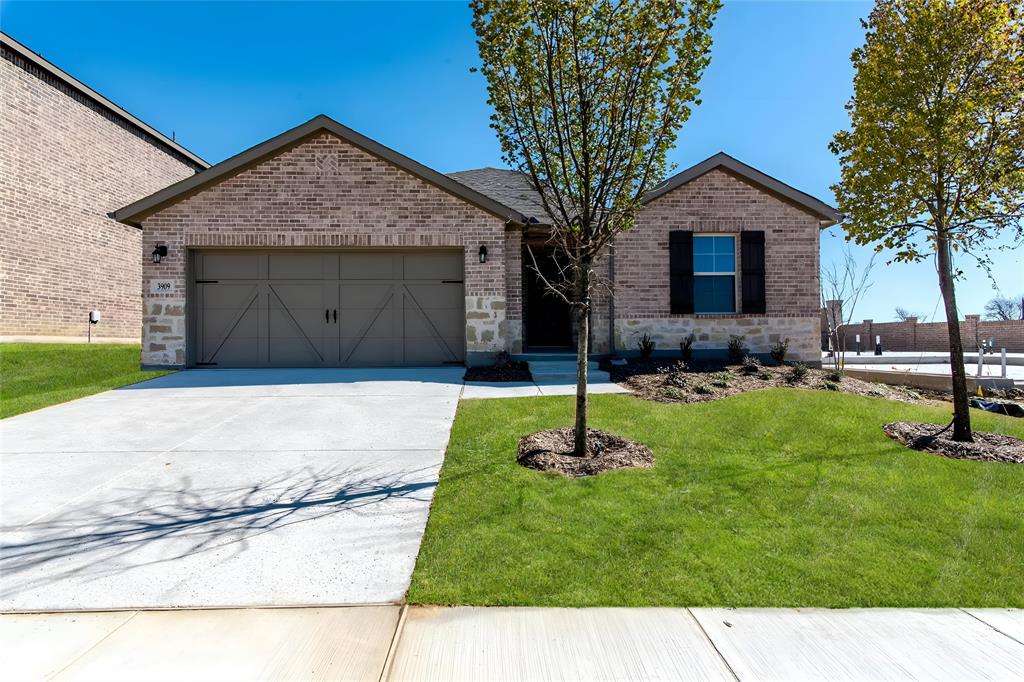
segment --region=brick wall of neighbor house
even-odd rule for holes
[[[192,174],[197,167],[152,138],[5,47],[0,60],[0,336],[86,336],[89,310],[100,309],[103,320],[91,330],[98,337],[140,338],[142,307],[139,291],[141,275],[141,230],[112,221],[106,214]]]
[[[143,363],[149,365],[182,365],[187,360],[185,315],[186,249],[194,247],[327,247],[465,247],[466,341],[469,361],[506,348],[507,316],[519,317],[518,309],[508,314],[504,221],[327,133],[322,133],[286,151],[145,219],[143,252],[151,251],[157,243],[167,244],[170,253],[159,265],[143,263],[144,326]],[[151,293],[154,279],[173,282],[173,292]],[[477,250],[482,243],[488,247],[488,263],[480,264]]]
[[[869,319],[842,327],[839,343],[844,343],[848,351],[856,351],[856,336],[860,335],[863,352],[873,352],[875,336],[880,336],[883,351],[902,352],[948,352],[949,348],[947,326],[945,322],[920,323],[914,317],[902,322],[875,322]],[[1009,352],[1024,353],[1024,320],[1000,321],[981,320],[979,315],[966,315],[964,320],[960,322],[960,332],[965,351],[975,351],[982,340],[993,339],[996,350],[1004,348]],[[823,332],[821,342],[822,349],[828,349],[827,328],[823,312],[822,317]]]
[[[658,350],[677,350],[680,339],[692,331],[697,337],[695,349],[724,349],[731,334],[745,334],[747,346],[756,353],[767,353],[771,345],[779,339],[790,339],[790,358],[820,363],[819,283],[819,223],[815,217],[722,171],[718,168],[656,199],[638,215],[636,226],[616,239],[615,324],[616,348],[635,351],[640,335],[646,332],[654,338]],[[696,233],[738,233],[744,230],[765,230],[766,313],[721,315],[674,315],[670,313],[669,236],[670,230],[690,230]],[[740,278],[737,274],[736,302],[741,305]],[[737,252],[737,271],[741,267]]]

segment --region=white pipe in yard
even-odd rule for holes
[[[1006,351],[1005,347],[1001,349],[1001,377],[1005,379],[1007,376],[1007,362]]]
[[[983,369],[983,359],[984,353],[983,346],[978,347],[978,358],[976,376],[981,378]]]

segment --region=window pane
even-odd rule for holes
[[[694,272],[714,272],[714,261],[715,257],[711,255],[695,254],[694,257]]]
[[[713,237],[715,242],[714,246],[716,254],[732,254],[734,249],[734,238],[730,236]]]
[[[722,255],[717,253],[714,257],[715,268],[714,271],[717,272],[730,273],[735,272],[735,264],[733,254],[728,254]]]
[[[693,243],[694,254],[712,254],[714,251],[714,237],[702,237],[694,236]]]
[[[722,313],[735,312],[734,295],[734,276],[696,276],[694,280],[694,310],[698,313]]]

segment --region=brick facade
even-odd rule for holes
[[[681,337],[693,331],[697,336],[696,350],[721,350],[731,334],[744,334],[750,350],[764,354],[775,341],[789,338],[791,358],[819,362],[819,258],[820,226],[816,217],[717,168],[654,200],[638,215],[635,227],[616,240],[615,309],[616,345],[619,350],[635,350],[640,333],[650,333],[661,350],[676,350]],[[730,315],[677,315],[670,313],[669,232],[675,230],[738,235],[743,230],[765,231],[765,266],[766,314],[752,314],[741,311]],[[736,274],[736,308],[741,304],[740,277]],[[595,346],[607,345],[603,335],[596,335]],[[737,239],[737,274],[742,267]]]
[[[143,364],[178,366],[186,363],[186,266],[188,249],[207,247],[281,248],[412,247],[458,247],[464,249],[468,357],[506,349],[509,330],[508,318],[520,311],[509,312],[505,221],[329,133],[323,132],[144,219],[144,254],[159,244],[168,245],[168,255],[161,264],[142,263],[143,294],[145,302]],[[150,292],[153,280],[174,282],[173,290],[167,293]],[[481,244],[488,248],[488,262],[480,264],[477,251]]]
[[[142,309],[140,295],[142,231],[115,221],[106,214],[192,174],[199,166],[4,45],[0,62],[0,336],[50,336],[83,337],[87,334],[89,310],[100,309],[103,320],[92,329],[94,337],[140,338]]]

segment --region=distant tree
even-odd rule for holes
[[[822,266],[820,279],[822,308],[825,315],[826,330],[831,346],[834,365],[836,369],[842,369],[845,363],[846,342],[845,337],[845,328],[853,322],[857,305],[861,299],[873,285],[870,275],[875,263],[875,253],[862,268],[859,264],[848,246],[844,251],[841,259]]]
[[[666,170],[666,153],[676,142],[676,135],[699,100],[698,82],[710,60],[711,30],[720,0],[471,0],[482,71],[487,80],[492,123],[507,163],[527,175],[552,219],[550,240],[559,254],[561,275],[548,280],[534,261],[532,265],[553,295],[563,298],[573,309],[577,339],[577,372],[575,452],[580,457],[588,452],[586,393],[591,299],[596,280],[595,262],[616,235],[631,228],[642,196],[660,182]]]
[[[1005,229],[1018,241],[1022,238],[1021,216],[1024,209],[1024,33],[1019,2],[1000,0],[878,0],[865,23],[866,43],[853,52],[854,94],[847,107],[852,129],[838,132],[830,146],[841,162],[841,182],[833,188],[846,218],[844,226],[849,240],[895,250],[894,261],[919,261],[934,255],[947,323],[953,384],[953,439],[973,441],[954,281],[961,274],[953,262],[954,252],[972,255],[985,267],[991,262],[985,248]]]
[[[1024,294],[1016,298],[1002,297],[995,297],[987,303],[984,308],[985,318],[991,320],[1000,320],[1004,321],[1017,320],[1024,320]]]
[[[915,312],[912,312],[902,307],[897,306],[894,311],[894,315],[897,321],[901,322],[905,322],[913,318],[922,322],[926,321],[926,317]]]

